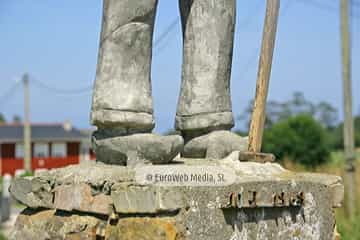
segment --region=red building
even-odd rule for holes
[[[33,124],[31,127],[31,137],[32,169],[47,169],[63,167],[72,164],[77,164],[83,158],[90,159],[89,150],[89,137],[67,123],[68,124]],[[7,173],[13,175],[16,170],[24,169],[24,162],[23,125],[19,124],[4,124],[0,126],[0,146],[1,174],[3,175]]]

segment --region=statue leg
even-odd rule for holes
[[[162,158],[165,162],[170,160],[183,139],[162,137],[150,133],[154,127],[153,106],[151,88],[151,63],[153,30],[157,4],[157,0],[104,0],[102,25],[97,70],[92,104],[91,119],[92,124],[97,126],[98,130],[93,134],[93,143],[98,160],[110,163],[127,164],[130,159],[140,158],[150,160],[146,153],[148,147],[155,142],[163,143],[160,147],[167,149],[167,155],[156,156],[152,153],[151,160],[158,161]],[[135,140],[140,138],[141,141]]]
[[[154,127],[152,95],[151,94],[151,78],[150,80],[151,65],[152,37],[156,10],[157,0],[104,0],[102,27],[101,34],[96,79],[93,97],[91,119],[92,123],[100,128],[125,129],[130,129],[136,132],[146,132],[151,131]]]
[[[220,149],[219,142],[231,142],[238,141],[240,137],[234,134],[229,131],[234,125],[231,103],[230,90],[230,81],[235,23],[236,13],[236,0],[179,0],[182,20],[183,38],[183,59],[181,93],[180,94],[175,124],[176,128],[181,131],[186,143],[183,155],[187,157],[214,157],[219,158],[233,150],[244,150],[245,144],[243,140],[237,145],[229,150]]]

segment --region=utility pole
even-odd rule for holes
[[[30,110],[29,83],[29,78],[28,74],[24,74],[23,76],[24,96],[24,123],[23,127],[24,145],[24,168],[26,172],[30,172],[32,171],[31,166],[31,136],[30,115]]]
[[[356,176],[356,170],[354,162],[355,160],[354,133],[354,125],[352,113],[352,95],[351,72],[351,57],[350,44],[349,15],[349,0],[340,0],[341,34],[342,48],[342,67],[343,89],[344,117],[343,136],[344,134],[344,148],[346,164],[345,173],[345,184],[347,196],[346,207],[346,212],[348,217],[353,218],[355,211],[356,189],[355,190],[356,182],[355,184]]]

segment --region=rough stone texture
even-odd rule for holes
[[[42,210],[36,211],[29,209],[25,209],[18,217],[14,229],[9,238],[11,240],[46,240],[50,239],[83,240],[96,240],[96,234],[101,228],[105,228],[106,224],[106,221],[95,217],[61,212],[53,210]]]
[[[97,155],[97,160],[105,163],[121,165],[127,165],[134,166],[138,164],[150,163],[155,164],[165,164],[171,161],[180,153],[183,148],[184,142],[181,136],[176,135],[166,136],[162,136],[154,134],[132,134],[134,135],[116,137],[110,138],[98,139],[94,135],[93,142],[94,148]]]
[[[40,201],[36,206],[28,199],[32,192],[23,193],[22,189],[35,189],[37,197],[55,193],[55,189],[61,189],[63,201],[70,204],[62,207],[64,209],[77,209],[66,214],[61,211],[41,211],[22,213],[18,219],[11,239],[27,239],[15,237],[24,236],[42,239],[46,236],[58,236],[50,239],[69,239],[68,234],[77,234],[78,239],[95,239],[89,234],[95,231],[97,235],[106,239],[217,239],[241,240],[246,239],[280,239],[333,240],[335,222],[333,208],[340,206],[344,189],[340,178],[335,176],[320,174],[296,173],[285,170],[279,164],[267,163],[241,162],[237,160],[240,152],[234,152],[225,159],[219,160],[187,159],[178,159],[171,167],[180,170],[187,166],[209,166],[220,169],[232,169],[237,177],[229,185],[208,187],[204,186],[165,186],[158,183],[146,184],[135,182],[136,169],[118,166],[109,166],[97,163],[86,165],[73,166],[40,174],[32,178],[16,179],[10,189],[13,196],[23,203],[30,202],[32,208],[55,208],[54,203],[59,202],[58,195],[54,195],[54,202]],[[102,194],[111,198],[113,213],[109,212],[107,217],[92,210],[91,205],[93,198]],[[74,189],[78,189],[81,203],[75,206],[71,199],[74,193]],[[162,166],[147,166],[154,171]],[[91,188],[91,197],[85,184]],[[104,219],[108,219],[105,227],[104,223]],[[38,187],[39,182],[45,186]],[[38,185],[33,188],[31,184]]]
[[[104,214],[108,213],[109,198],[111,191],[111,187],[116,183],[131,181],[134,179],[134,172],[128,169],[123,167],[107,165],[101,163],[87,162],[79,165],[75,165],[64,168],[42,172],[34,177],[15,178],[12,183],[9,190],[13,197],[23,204],[33,209],[42,208],[57,208],[65,210],[75,210],[92,213]]]
[[[181,0],[180,5],[184,42],[181,92],[178,105],[176,121],[176,128],[180,130],[190,130],[206,128],[212,128],[222,126],[226,129],[231,128],[234,124],[231,110],[230,87],[230,79],[233,47],[233,43],[236,12],[235,0]]]
[[[327,186],[319,184],[299,182],[299,187],[293,186],[288,183],[280,183],[277,181],[264,182],[244,184],[237,184],[226,190],[213,188],[211,192],[205,189],[199,190],[192,194],[193,203],[189,211],[185,213],[184,220],[188,233],[188,239],[285,239],[304,239],[331,240],[333,237],[333,230],[335,223],[333,210],[329,200],[333,196],[327,192]],[[271,198],[275,193],[280,194],[283,192],[300,192],[305,190],[305,201],[302,207],[291,206],[260,207],[262,206],[242,207],[222,206],[220,211],[217,205],[221,200],[221,196],[227,196],[228,191],[241,192],[253,191],[261,195]],[[218,202],[216,198],[220,198]]]
[[[180,240],[179,234],[174,219],[170,218],[148,218],[123,218],[119,220],[117,224],[113,225],[108,225],[106,231],[106,235],[105,239],[111,239],[132,240],[136,239],[157,240]]]
[[[214,130],[219,130],[231,129],[234,125],[233,116],[232,112],[222,112],[218,113],[206,113],[197,115],[183,116],[176,116],[175,121],[175,129],[180,130],[183,136],[190,135],[192,134],[198,136],[205,132],[206,133],[210,132]]]
[[[152,103],[150,71],[151,67],[152,40],[155,16],[157,4],[157,0],[104,0],[103,17],[99,52],[95,86],[93,98],[91,119],[93,124],[99,127],[118,127],[151,130],[154,126]]]
[[[54,192],[54,208],[62,210],[70,211],[75,210],[86,212],[108,215],[112,212],[112,206],[113,202],[110,196],[103,193],[93,196],[91,188],[88,184],[82,183],[83,184],[65,185],[55,187]]]
[[[199,137],[194,138],[185,144],[182,156],[190,158],[200,158],[217,159],[221,159],[227,156],[234,151],[246,151],[248,147],[248,137],[242,137],[236,134],[229,131],[214,131],[210,133]]]
[[[114,202],[115,212],[129,214],[134,213],[154,213],[169,212],[173,212],[177,211],[186,206],[184,196],[180,188],[170,188],[150,186],[145,186],[121,183],[113,186],[111,196]]]
[[[9,189],[10,192],[14,198],[19,200],[23,204],[32,208],[42,207],[49,208],[53,208],[53,201],[52,203],[53,197],[52,190],[53,184],[52,179],[47,179],[35,177],[25,177],[23,178],[18,178],[14,181],[12,183]]]
[[[111,186],[115,183],[119,182],[123,182],[132,181],[134,178],[134,171],[128,168],[117,166],[111,165],[107,165],[100,162],[92,162],[88,161],[77,165],[71,165],[63,168],[55,169],[47,171],[40,172],[33,177],[24,178],[28,180],[35,179],[42,179],[45,181],[51,182],[53,186],[87,183],[92,186],[93,193],[110,193]],[[23,178],[16,178],[14,183]]]

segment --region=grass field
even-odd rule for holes
[[[357,184],[357,191],[356,195],[357,197],[355,216],[353,220],[350,219],[345,215],[346,199],[342,208],[336,209],[336,213],[337,229],[341,236],[341,240],[360,240],[360,149],[358,149],[357,152],[356,168],[357,168],[356,180]],[[284,161],[283,165],[285,168],[296,171],[312,171],[316,172],[333,174],[341,176],[344,176],[344,171],[345,165],[344,156],[343,152],[334,152],[331,157],[331,161],[324,165],[318,167],[314,169],[308,169],[303,166],[295,164],[290,161]],[[346,194],[346,188],[345,190],[345,196]]]

